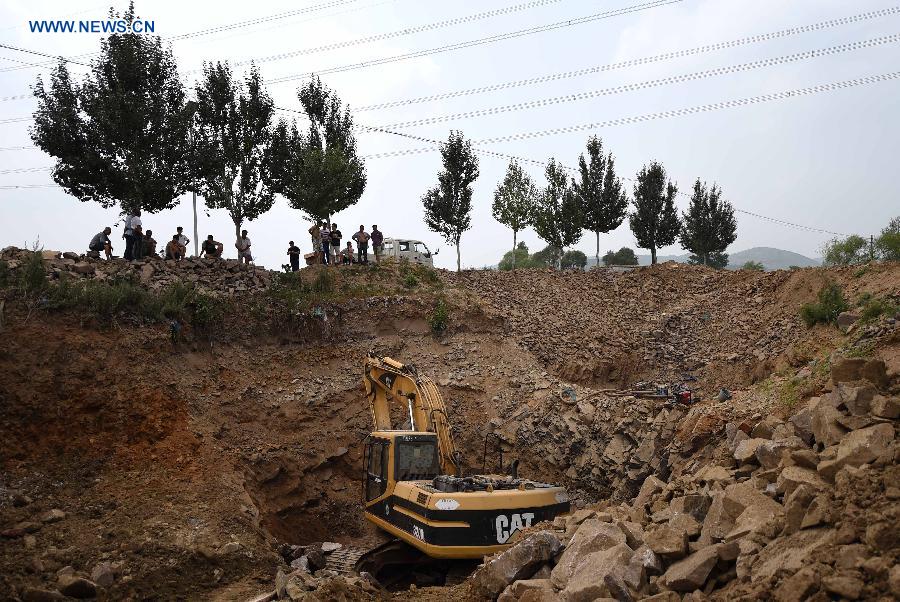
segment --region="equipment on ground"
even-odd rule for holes
[[[412,263],[418,263],[433,267],[433,256],[439,254],[439,249],[432,253],[422,241],[410,239],[384,238],[380,255],[381,260],[406,260]]]
[[[512,466],[512,475],[489,474],[464,476],[461,469],[461,456],[455,448],[444,401],[434,382],[415,369],[390,358],[371,355],[365,361],[364,385],[376,429],[365,439],[363,494],[365,519],[432,558],[449,559],[472,559],[500,551],[511,545],[510,539],[517,531],[567,512],[571,509],[565,488],[518,477],[515,473],[518,463]],[[407,423],[400,429],[393,427],[391,409]]]

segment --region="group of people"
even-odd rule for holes
[[[131,261],[149,257],[159,259],[163,258],[157,252],[157,242],[153,237],[152,229],[143,232],[139,210],[133,215],[129,215],[125,218],[123,236],[125,243],[124,259]],[[183,227],[178,226],[174,235],[164,248],[164,258],[168,260],[181,260],[187,256],[187,247],[191,240],[183,232]],[[89,244],[89,251],[97,256],[102,252],[107,260],[112,259],[113,246],[109,237],[112,232],[111,227],[107,227],[92,238]],[[252,261],[251,244],[247,230],[243,230],[235,244],[240,262],[248,264]],[[224,246],[210,234],[201,246],[200,257],[222,258]]]
[[[336,265],[340,264],[349,265],[353,263],[368,264],[368,249],[371,243],[376,262],[380,261],[380,257],[383,246],[383,234],[378,229],[377,225],[373,225],[371,233],[365,231],[364,225],[360,225],[359,230],[353,234],[344,247],[341,246],[343,236],[336,223],[315,222],[308,230],[315,255],[314,262],[329,265]],[[294,241],[290,241],[287,253],[289,257],[292,271],[299,271],[301,250],[295,245]],[[355,251],[353,245],[354,241],[357,246]]]

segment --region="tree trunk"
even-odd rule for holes
[[[457,261],[457,272],[461,271],[460,247],[460,240],[458,237],[456,241]]]
[[[596,253],[595,257],[596,261],[596,267],[599,267],[599,261],[600,263],[599,254],[599,231],[598,231],[594,234],[596,234]]]
[[[512,253],[512,271],[514,271],[516,266],[516,243],[517,231],[513,229],[514,237]]]
[[[656,247],[652,247],[650,248],[651,254],[651,265],[656,265],[657,261]]]

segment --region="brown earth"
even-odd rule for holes
[[[355,292],[322,303],[330,322],[311,316],[273,327],[236,309],[211,336],[186,329],[184,341],[172,346],[167,325],[143,323],[123,316],[108,325],[76,311],[29,311],[8,293],[0,349],[0,531],[11,531],[0,542],[0,599],[15,599],[29,588],[55,589],[58,569],[68,566],[88,575],[102,561],[113,564],[114,583],[99,590],[99,599],[247,599],[270,588],[281,559],[275,551],[279,542],[303,544],[326,540],[356,545],[374,544],[384,537],[360,519],[361,442],[370,429],[369,409],[360,397],[362,360],[369,349],[415,364],[438,382],[450,408],[457,443],[471,468],[481,470],[484,435],[500,433],[507,458],[520,458],[524,476],[565,483],[582,504],[609,498],[629,500],[646,476],[711,459],[710,447],[729,420],[757,420],[771,412],[788,415],[781,384],[807,366],[812,371],[838,348],[859,349],[885,360],[891,372],[899,370],[897,331],[884,322],[844,335],[834,327],[805,328],[796,313],[828,278],[839,283],[851,301],[864,292],[882,296],[900,292],[900,265],[877,265],[858,277],[856,269],[811,269],[767,273],[718,271],[668,264],[627,272],[440,272],[437,281],[406,287],[398,270],[337,269],[337,289]],[[638,460],[642,440],[663,441],[668,433],[643,423],[634,401],[604,396],[599,390],[641,380],[678,378],[691,372],[705,398],[724,387],[735,391],[730,402],[705,401],[691,408],[646,408],[649,416],[665,414],[674,431],[646,460]],[[444,335],[433,336],[429,323],[438,296],[450,306],[450,327]],[[567,408],[558,395],[564,386],[574,387],[580,400],[592,399],[588,423],[584,407]],[[425,589],[402,597],[444,600],[448,591]],[[53,508],[66,513],[57,523],[40,521]],[[814,373],[800,401],[818,392]],[[247,292],[245,307],[262,293]]]

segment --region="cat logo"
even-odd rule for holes
[[[413,531],[413,535],[420,540],[425,541],[425,536],[423,528],[419,526],[413,525],[412,529]]]
[[[530,527],[534,518],[534,513],[513,513],[510,518],[505,515],[498,515],[495,520],[497,540],[498,544],[503,544],[507,542],[513,533],[527,527]]]

